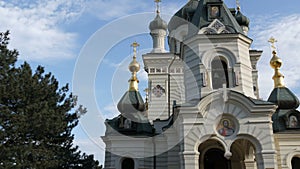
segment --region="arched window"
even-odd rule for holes
[[[131,158],[125,158],[124,160],[123,158],[122,165],[121,169],[134,169],[134,160]]]
[[[229,86],[228,68],[228,66],[226,62],[223,58],[219,57],[217,57],[212,61],[211,65],[212,71],[212,85],[213,89],[218,89],[223,87],[223,84],[226,84],[227,89]]]
[[[292,164],[292,169],[299,169],[300,167],[300,158],[298,157],[293,157],[291,162]]]

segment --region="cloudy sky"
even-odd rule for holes
[[[127,67],[132,55],[131,42],[136,41],[140,43],[139,56],[148,52],[151,48],[152,43],[149,35],[148,24],[154,17],[155,6],[152,0],[76,0],[72,1],[66,0],[0,0],[0,31],[11,30],[11,42],[10,47],[18,49],[20,53],[20,62],[27,61],[34,67],[38,65],[43,65],[47,71],[53,72],[61,84],[70,83],[75,94],[79,96],[79,102],[87,107],[89,113],[82,117],[80,125],[75,132],[76,142],[84,152],[95,154],[96,158],[103,162],[104,146],[100,138],[104,131],[103,119],[114,117],[117,113],[116,104],[128,87],[127,82],[130,76]],[[279,56],[285,61],[281,71],[285,76],[286,85],[300,97],[300,76],[298,72],[300,63],[300,48],[296,45],[300,45],[300,0],[294,0],[285,1],[279,0],[253,0],[249,1],[241,0],[242,12],[250,18],[251,22],[249,37],[254,40],[252,48],[265,51],[258,65],[261,98],[266,99],[271,91],[273,84],[271,77],[273,72],[269,65],[269,61],[271,57],[271,51],[267,40],[272,36],[279,40],[277,45]],[[166,21],[182,6],[188,1],[186,0],[164,0],[161,7],[163,17]],[[146,73],[142,70],[139,74],[142,87],[146,86]],[[225,0],[228,7],[235,7],[235,0]],[[141,57],[137,57],[141,64]]]

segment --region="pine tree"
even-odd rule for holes
[[[44,68],[40,66],[33,72],[29,64],[25,62],[21,66],[17,67],[15,65],[18,55],[18,51],[8,49],[9,37],[9,32],[0,33],[0,168],[27,169],[39,169],[43,168],[56,169],[60,168],[63,169],[81,169],[89,167],[94,168],[100,168],[98,161],[94,161],[93,156],[82,155],[77,146],[72,145],[74,138],[72,131],[78,124],[77,108],[76,103],[77,98],[72,95],[69,91],[68,85],[59,88],[59,84],[55,77],[50,73],[45,73]]]

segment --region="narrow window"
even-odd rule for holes
[[[228,72],[228,67],[226,62],[220,57],[216,57],[212,62],[212,85],[213,89],[218,89],[223,87],[223,84],[226,84],[227,89],[229,87]]]

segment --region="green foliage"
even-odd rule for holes
[[[89,156],[85,154],[81,155],[77,147],[73,145],[74,136],[72,135],[72,131],[78,124],[77,108],[76,103],[77,97],[74,97],[69,91],[68,85],[59,88],[59,83],[51,73],[45,73],[44,68],[40,66],[33,72],[29,64],[25,62],[19,67],[15,66],[18,54],[17,50],[9,50],[7,46],[9,42],[9,32],[0,33],[0,168],[15,169],[39,169],[44,168],[55,169],[62,168],[71,169],[100,168],[98,161],[94,160],[93,156]]]

